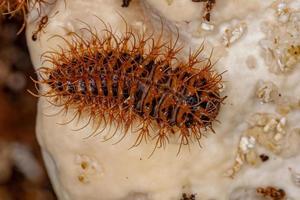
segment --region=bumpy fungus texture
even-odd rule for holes
[[[199,141],[201,137],[201,129],[212,128],[212,122],[215,121],[224,97],[220,96],[219,92],[221,85],[221,75],[213,71],[210,59],[206,59],[201,61],[197,58],[203,49],[203,45],[196,53],[189,55],[188,62],[177,61],[176,57],[181,48],[176,47],[177,41],[163,41],[162,34],[155,40],[153,36],[137,35],[129,30],[120,39],[107,29],[102,37],[90,30],[91,38],[86,40],[74,33],[71,42],[66,41],[67,49],[63,49],[59,52],[49,52],[45,54],[46,61],[50,62],[53,68],[43,67],[39,69],[41,80],[35,83],[51,86],[40,96],[51,97],[53,102],[67,111],[71,108],[76,109],[76,114],[73,119],[87,113],[90,117],[89,123],[92,122],[95,130],[91,135],[96,133],[102,123],[109,127],[112,123],[116,124],[116,132],[121,126],[124,134],[122,138],[126,136],[130,128],[135,129],[131,133],[138,135],[132,147],[138,146],[143,140],[156,139],[154,150],[164,146],[169,142],[169,137],[178,133],[180,138],[180,149],[183,145],[187,145],[192,141]],[[149,130],[151,125],[154,133]]]

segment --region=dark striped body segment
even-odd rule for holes
[[[141,39],[136,47],[128,45],[129,37],[123,37],[118,45],[112,42],[110,34],[102,42],[98,37],[86,44],[69,44],[69,49],[64,52],[50,56],[49,60],[55,66],[51,68],[45,68],[45,78],[40,83],[49,85],[50,89],[45,96],[55,96],[62,100],[65,108],[73,107],[80,113],[88,110],[94,120],[109,119],[104,121],[113,120],[122,125],[126,133],[136,119],[142,122],[142,128],[136,127],[139,131],[136,145],[149,136],[149,125],[154,128],[155,134],[150,137],[157,138],[156,147],[162,147],[171,135],[178,133],[181,140],[180,146],[188,144],[193,139],[198,141],[201,137],[201,129],[212,128],[212,122],[215,121],[224,97],[220,97],[221,75],[213,71],[209,59],[201,62],[197,59],[198,54],[190,55],[188,62],[174,62],[174,58],[179,49],[158,43],[154,43],[147,54],[144,49],[146,40]]]
[[[189,128],[192,126],[199,125],[203,127],[210,125],[218,113],[220,105],[220,96],[214,85],[210,88],[208,81],[211,78],[209,73],[205,72],[201,73],[196,69],[186,68],[185,70],[178,67],[173,68],[161,61],[147,60],[140,54],[136,55],[132,58],[126,53],[121,53],[121,55],[114,55],[111,51],[107,54],[100,55],[103,60],[102,64],[96,63],[83,58],[73,61],[76,63],[82,63],[80,68],[61,66],[59,71],[54,70],[49,78],[53,88],[58,92],[62,92],[62,95],[74,95],[74,101],[102,101],[107,109],[121,105],[125,111],[131,109],[142,118],[150,118],[171,127],[175,126]]]

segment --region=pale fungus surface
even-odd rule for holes
[[[219,73],[223,73],[224,86],[222,90],[223,96],[228,96],[221,108],[217,120],[213,125],[216,134],[208,132],[201,140],[201,148],[195,143],[183,148],[178,156],[179,138],[172,138],[165,149],[158,149],[149,157],[154,147],[153,141],[144,142],[137,147],[131,148],[136,136],[131,132],[119,143],[122,132],[119,128],[116,132],[117,137],[104,142],[109,137],[107,128],[102,134],[91,135],[92,125],[79,129],[89,121],[86,113],[78,120],[67,123],[72,117],[72,109],[65,114],[59,108],[52,105],[43,97],[39,99],[36,131],[50,178],[56,193],[61,200],[101,199],[110,200],[179,200],[183,193],[192,194],[199,200],[225,200],[266,199],[256,189],[272,187],[284,190],[284,199],[296,200],[300,198],[299,178],[300,166],[300,129],[299,40],[299,16],[300,6],[298,0],[276,1],[270,0],[258,1],[240,0],[216,1],[211,11],[211,20],[203,19],[205,2],[192,2],[192,0],[156,0],[132,1],[128,7],[122,8],[122,0],[94,0],[86,1],[75,0],[71,1],[58,1],[43,13],[49,15],[49,22],[36,41],[32,41],[32,34],[38,26],[38,20],[30,20],[27,29],[27,39],[33,63],[36,69],[42,66],[51,67],[49,63],[43,61],[42,53],[68,47],[64,40],[70,38],[70,31],[86,37],[86,26],[96,28],[100,33],[105,27],[103,21],[111,26],[117,36],[124,31],[127,23],[135,32],[159,33],[162,23],[167,33],[174,33],[174,39],[179,32],[179,42],[185,46],[179,58],[185,58],[190,49],[194,49],[203,44],[205,48],[203,55],[207,57],[213,52],[214,66]]]

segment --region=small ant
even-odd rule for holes
[[[43,16],[39,22],[38,28],[37,30],[33,32],[32,36],[32,40],[35,41],[36,41],[39,33],[40,32],[47,26],[48,20],[49,19],[47,15]],[[54,16],[59,12],[57,11]]]
[[[32,36],[32,40],[35,41],[37,40],[37,36],[40,31],[47,25],[48,21],[48,16],[46,15],[42,17],[39,23],[38,29],[37,30],[33,32]]]

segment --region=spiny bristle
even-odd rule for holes
[[[28,11],[28,0],[19,0],[21,1],[15,0],[3,0],[0,4],[0,14],[3,15],[8,15],[12,17],[17,16],[21,16],[24,18]]]
[[[0,18],[3,16],[7,16],[19,19],[23,21],[22,27],[19,30],[17,34],[19,34],[24,30],[26,23],[26,17],[28,13],[29,12],[30,12],[32,8],[36,7],[39,15],[40,16],[42,12],[42,5],[45,4],[53,4],[57,1],[55,0],[2,0],[0,3]]]
[[[108,28],[102,36],[90,30],[91,38],[86,40],[74,33],[71,43],[64,39],[68,47],[59,51],[46,54],[45,58],[54,67],[50,68],[44,67],[39,70],[42,78],[38,83],[50,86],[48,90],[40,96],[54,97],[66,111],[71,108],[76,110],[76,115],[80,116],[84,112],[89,114],[97,130],[102,122],[106,125],[113,121],[122,127],[125,136],[130,128],[136,129],[136,140],[132,146],[135,147],[151,138],[156,140],[154,149],[164,147],[168,142],[170,138],[178,134],[180,141],[179,152],[182,145],[188,145],[194,141],[199,142],[202,130],[213,129],[211,124],[215,121],[224,98],[220,96],[221,75],[215,72],[209,58],[204,61],[199,61],[198,57],[203,47],[193,54],[190,54],[187,62],[177,61],[176,57],[181,48],[176,47],[177,42],[163,41],[162,34],[156,39],[142,35],[137,35],[128,30],[120,39],[116,37]],[[150,133],[149,126],[154,128],[155,134]],[[132,127],[135,122],[141,123],[139,127]]]
[[[7,14],[11,16],[13,16],[21,14],[27,14],[29,10],[29,6],[33,7],[37,6],[39,12],[41,12],[41,8],[43,4],[49,4],[47,5],[53,4],[57,1],[55,0],[2,0],[0,4],[0,13],[5,15]]]

